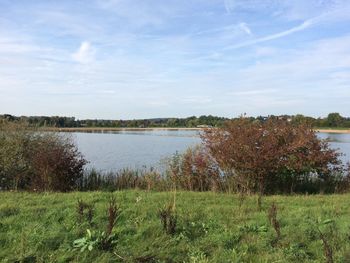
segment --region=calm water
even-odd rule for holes
[[[118,170],[124,168],[137,168],[141,169],[145,167],[152,167],[161,168],[164,164],[164,159],[177,152],[184,152],[189,146],[193,146],[200,143],[199,132],[195,131],[171,130],[173,131],[161,130],[155,130],[151,131],[131,131],[115,132],[93,133],[73,133],[72,135],[76,142],[80,151],[84,154],[85,158],[90,161],[88,167],[93,167],[99,170],[107,171]],[[344,161],[350,161],[350,134],[332,134],[320,133],[319,136],[324,139],[326,138],[330,139],[332,147],[337,148],[347,156],[342,157]]]

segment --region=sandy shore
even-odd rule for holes
[[[344,134],[348,134],[350,133],[350,129],[343,129],[345,130],[339,129],[315,129],[316,132],[327,133],[333,133]]]

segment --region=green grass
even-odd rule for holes
[[[211,193],[178,192],[176,198],[176,210],[178,217],[176,234],[172,236],[164,233],[157,211],[172,199],[172,193],[168,192],[159,193],[135,191],[122,191],[113,193],[100,192],[49,193],[40,194],[4,192],[0,194],[0,262],[180,262],[326,262],[323,251],[323,244],[317,231],[317,222],[332,219],[333,223],[319,227],[332,247],[335,262],[350,262],[350,195],[282,196],[272,196],[264,198],[262,211],[257,210],[256,196],[248,197],[240,208],[238,195]],[[111,251],[104,251],[94,247],[92,251],[81,252],[72,248],[73,241],[84,236],[88,228],[94,233],[107,229],[107,203],[112,194],[116,197],[122,212],[114,229],[118,241]],[[88,222],[78,223],[76,208],[78,199],[82,199],[86,202],[95,204],[95,213],[91,226]],[[268,220],[267,212],[273,201],[277,203],[277,216],[281,229],[281,239],[276,241],[276,235]]]

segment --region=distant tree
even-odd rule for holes
[[[314,118],[305,116],[301,114],[298,114],[294,116],[291,119],[293,124],[306,124],[312,126],[314,126],[315,122],[315,119]]]
[[[121,127],[121,121],[117,120],[113,121],[113,127]]]
[[[132,121],[128,121],[127,127],[131,128],[135,128],[138,127],[138,123],[137,120],[130,120]]]
[[[166,123],[166,127],[179,127],[179,120],[175,118],[171,118],[169,119],[168,119]]]
[[[203,115],[199,117],[193,116],[186,118],[167,118],[145,119],[123,120],[117,120],[97,119],[93,120],[89,119],[83,120],[77,120],[73,117],[47,116],[24,116],[18,117],[7,114],[0,115],[0,119],[5,119],[9,121],[18,121],[27,122],[34,127],[88,127],[127,127],[134,128],[141,127],[139,128],[156,127],[196,127],[199,125],[209,125],[215,127],[221,127],[228,118],[219,117],[210,115]],[[328,118],[319,118],[317,119],[299,114],[294,116],[284,115],[275,116],[274,114],[267,117],[262,116],[254,117],[246,117],[253,122],[264,122],[269,119],[290,120],[295,124],[305,123],[314,127],[350,127],[350,119],[341,117],[338,113],[331,113]]]
[[[327,120],[327,125],[330,127],[341,127],[344,122],[344,118],[338,113],[330,113],[329,115],[328,113]]]

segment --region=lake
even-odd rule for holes
[[[113,171],[125,168],[140,169],[153,167],[158,169],[162,169],[165,159],[170,157],[177,152],[182,153],[189,147],[200,143],[199,131],[189,130],[148,130],[146,131],[126,131],[110,132],[89,133],[77,132],[71,133],[80,150],[89,162],[87,168],[95,168],[102,171]],[[332,147],[338,149],[347,156],[341,157],[345,163],[350,160],[350,134],[342,134],[320,133],[317,135],[323,139],[329,139]]]

